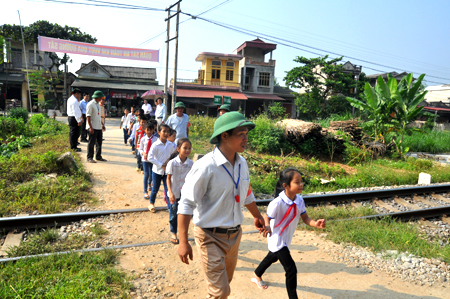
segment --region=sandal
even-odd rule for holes
[[[150,204],[148,207],[149,211],[153,213],[155,213],[156,210],[155,209],[154,204]]]
[[[266,281],[265,283],[263,280],[258,281],[255,277],[253,278],[251,278],[251,282],[255,283],[258,287],[259,288],[264,290],[267,289],[268,285],[267,287]]]
[[[177,238],[170,238],[170,241],[171,243],[176,245],[179,244],[179,239]]]
[[[148,193],[144,193],[144,197],[145,199],[149,199],[149,197]]]

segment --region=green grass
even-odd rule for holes
[[[36,138],[32,143],[32,147],[21,150],[8,159],[4,158],[0,158],[0,216],[3,217],[25,212],[31,213],[37,210],[41,213],[53,213],[60,212],[76,206],[84,202],[93,202],[94,200],[89,192],[91,185],[90,176],[84,169],[78,155],[73,155],[79,167],[78,171],[71,175],[65,174],[56,161],[59,156],[69,150],[66,131],[55,135]],[[45,174],[55,173],[59,176],[55,179],[46,178]]]
[[[132,287],[131,278],[124,273],[114,268],[119,254],[119,252],[107,250],[96,253],[76,253],[57,255],[46,257],[26,259],[8,263],[0,264],[0,298],[56,298],[60,299],[73,298],[129,298],[129,293]]]
[[[442,131],[435,130],[431,131],[427,131],[427,134],[415,132],[410,136],[405,136],[403,142],[403,147],[409,147],[409,152],[429,152],[434,154],[439,153],[450,153],[450,131]]]

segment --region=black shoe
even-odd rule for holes
[[[77,145],[80,145],[80,142],[77,142]]]
[[[75,151],[77,152],[81,152],[83,150],[80,148],[76,148]]]
[[[88,143],[88,140],[84,139],[82,140],[81,141],[81,142],[86,143]]]
[[[99,158],[98,160],[98,158],[95,160],[100,161],[107,162],[107,160],[103,158]]]
[[[104,138],[101,140],[106,140]]]
[[[90,163],[95,163],[97,162],[92,159],[88,159],[87,162]]]

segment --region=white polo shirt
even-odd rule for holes
[[[183,138],[187,138],[187,129],[189,122],[189,117],[188,115],[183,113],[183,117],[179,117],[175,114],[171,115],[166,122],[167,125],[171,128],[177,132],[175,143],[177,143],[178,139]]]
[[[168,162],[166,169],[166,173],[172,175],[171,179],[172,187],[172,192],[177,200],[181,195],[181,189],[184,184],[187,175],[193,165],[193,161],[188,158],[183,163],[178,156]]]
[[[145,104],[143,104],[141,108],[144,110],[144,114],[150,114],[150,111],[151,113],[153,109],[152,108],[151,104],[149,103]]]
[[[267,209],[267,215],[270,219],[270,224],[272,235],[267,237],[268,241],[268,249],[272,252],[276,252],[285,247],[289,247],[298,224],[301,215],[307,212],[304,201],[301,196],[297,195],[293,203],[287,196],[283,190],[269,205]],[[296,207],[293,207],[285,219],[283,220],[284,217],[294,202]],[[296,216],[294,217],[295,212],[294,208],[296,209]],[[280,232],[284,229],[284,232]]]
[[[213,151],[207,154],[195,163],[186,177],[185,182],[181,190],[181,196],[178,208],[178,214],[189,215],[193,215],[193,223],[202,228],[211,228],[215,227],[228,228],[242,224],[244,217],[242,210],[243,206],[254,202],[255,198],[251,189],[248,166],[246,160],[236,153],[234,168],[220,151],[217,146]],[[235,198],[239,194],[239,201]],[[238,188],[236,188],[236,182],[238,182]]]

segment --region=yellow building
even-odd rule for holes
[[[239,70],[239,62],[243,57],[242,55],[234,54],[227,54],[206,52],[202,52],[196,57],[196,61],[202,62],[202,68],[199,70],[198,79],[192,83],[203,85],[224,86],[240,87]]]

